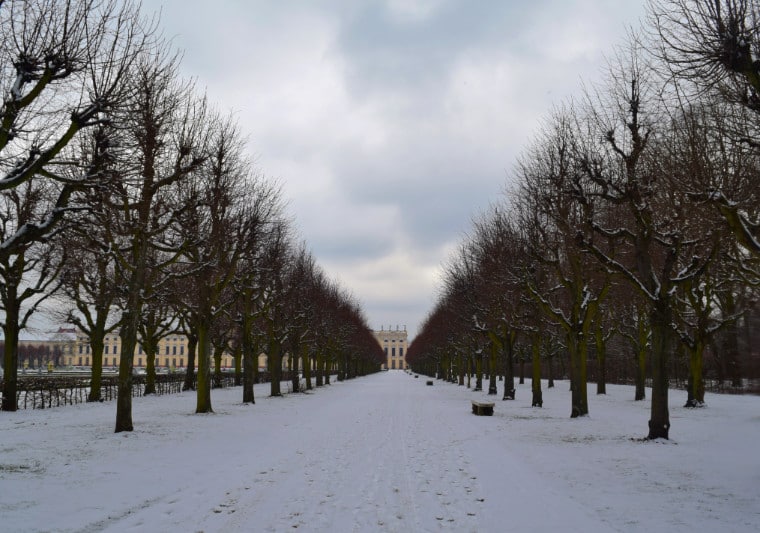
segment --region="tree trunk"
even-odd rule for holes
[[[606,343],[604,339],[604,333],[601,324],[595,326],[595,342],[597,365],[597,384],[596,395],[602,395],[606,394],[606,382],[607,378],[606,373]]]
[[[344,381],[346,376],[346,368],[347,364],[345,354],[341,353],[338,357],[338,371],[337,378],[338,382]]]
[[[646,346],[642,346],[638,348],[636,355],[636,365],[635,388],[635,401],[643,401],[646,397]]]
[[[317,350],[316,357],[316,387],[321,387],[324,383],[323,366],[324,356],[321,350]]]
[[[133,362],[143,305],[142,295],[145,284],[146,269],[147,240],[143,234],[139,231],[131,237],[134,248],[131,261],[133,268],[127,286],[127,299],[125,307],[122,313],[120,334],[121,342],[121,349],[118,382],[116,423],[114,432],[133,431],[132,412]],[[140,209],[140,217],[141,227],[145,227],[145,220],[147,213],[144,202]]]
[[[90,345],[92,352],[92,359],[90,389],[87,398],[87,402],[97,402],[101,401],[102,374],[103,364],[104,338],[105,323],[102,329],[98,325],[90,333]]]
[[[644,314],[639,311],[637,323],[637,341],[635,345],[636,377],[635,375],[635,401],[643,401],[646,397],[646,359],[648,342],[651,332],[644,318]]]
[[[302,364],[304,377],[306,385],[306,390],[312,390],[311,375],[311,360],[309,356],[309,345],[304,345],[302,352]]]
[[[294,393],[300,392],[300,386],[299,367],[301,347],[299,342],[294,348],[293,352],[289,356],[289,365],[291,381],[291,388]]]
[[[515,400],[516,394],[514,379],[514,342],[513,338],[508,338],[506,341],[506,354],[504,388],[504,393],[503,400]]]
[[[19,329],[18,325],[19,315],[19,306],[14,303],[7,305],[5,323],[3,330],[5,339],[4,350],[4,368],[3,389],[2,410],[14,412],[18,409],[17,401],[18,383],[18,345]]]
[[[497,387],[497,355],[499,347],[496,343],[492,342],[489,357],[489,382],[488,395],[497,395],[498,392]]]
[[[670,429],[668,398],[668,369],[671,334],[670,326],[671,322],[671,312],[669,303],[661,295],[660,300],[653,303],[650,322],[652,331],[652,391],[651,410],[648,439],[669,438],[669,427]]]
[[[542,407],[543,403],[541,385],[541,368],[540,345],[541,339],[540,335],[535,335],[532,344],[532,407]]]
[[[211,351],[211,343],[208,328],[203,319],[199,319],[196,326],[198,355],[197,353],[198,365],[196,396],[196,413],[209,413],[213,412],[211,401],[211,371],[210,367]]]
[[[191,390],[195,390],[195,368],[196,364],[197,336],[194,334],[187,333],[188,345],[188,363],[186,369],[185,378],[182,390],[184,391]]]
[[[274,339],[270,337],[269,348],[269,352],[267,357],[269,374],[270,374],[270,396],[275,397],[282,396],[281,390],[282,368],[282,364],[281,345]]]
[[[250,403],[255,404],[254,389],[255,378],[254,375],[254,366],[257,366],[258,362],[258,357],[254,355],[253,350],[247,347],[243,352],[243,403]]]
[[[133,367],[133,360],[135,348],[137,344],[137,333],[141,303],[133,301],[122,314],[120,335],[121,341],[121,349],[118,382],[116,423],[115,428],[116,433],[124,431],[133,431],[132,415],[131,408],[132,403]]]
[[[705,343],[701,339],[697,339],[694,346],[688,347],[689,355],[689,374],[687,390],[687,401],[684,407],[690,408],[699,407],[704,405],[704,388],[703,365],[703,358]]]
[[[582,330],[578,331],[574,330],[568,333],[567,338],[568,350],[570,354],[571,370],[571,418],[588,415],[587,382],[587,344]]]

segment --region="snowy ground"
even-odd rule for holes
[[[241,389],[213,390],[215,415],[195,415],[193,394],[138,398],[134,401],[135,432],[112,434],[116,405],[109,403],[0,414],[0,528],[3,532],[52,531],[228,532],[241,531],[419,532],[668,531],[750,532],[760,527],[760,397],[709,395],[707,409],[683,410],[684,392],[671,392],[671,441],[643,442],[648,418],[648,402],[634,402],[631,387],[611,386],[607,397],[590,396],[591,417],[570,420],[567,382],[544,391],[544,408],[530,408],[530,383],[519,387],[516,402],[497,401],[494,417],[476,417],[470,413],[470,399],[483,399],[485,395],[436,380],[433,387],[398,370],[328,386],[312,393],[270,399],[261,385],[256,406],[241,405]]]

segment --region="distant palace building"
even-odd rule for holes
[[[48,340],[19,340],[19,366],[25,368],[35,368],[46,367],[50,362],[56,367],[92,367],[91,349],[88,336],[75,328],[60,328],[59,330],[48,335]],[[155,367],[162,369],[184,369],[188,361],[188,338],[181,334],[170,334],[159,341],[155,356]],[[104,337],[104,349],[102,365],[105,368],[119,368],[121,352],[121,340],[118,333],[110,333]],[[145,368],[147,364],[147,356],[139,342],[134,349],[133,360],[133,368]],[[234,361],[232,355],[226,352],[221,357],[221,368],[234,368]],[[267,357],[262,353],[259,357],[259,369],[266,369]],[[288,359],[286,354],[283,358],[283,369],[287,368]],[[4,340],[0,338],[0,344]]]
[[[400,369],[407,369],[407,364],[405,358],[408,346],[408,337],[405,325],[401,330],[397,324],[394,331],[390,325],[387,330],[383,325],[380,331],[373,331],[374,335],[378,342],[384,350],[386,361],[384,368],[389,370]]]

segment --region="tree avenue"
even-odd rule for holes
[[[231,354],[243,403],[253,405],[263,355],[272,398],[283,395],[282,382],[295,392],[379,371],[384,356],[356,299],[322,270],[291,224],[279,183],[266,177],[251,161],[242,128],[179,73],[181,53],[157,32],[157,22],[129,0],[0,0],[0,303],[3,313],[3,411],[18,409],[18,336],[41,306],[53,297],[63,302],[59,315],[88,337],[93,364],[88,401],[100,401],[106,335],[118,332],[121,341],[115,431],[132,431],[133,360],[137,352],[147,360],[145,394],[155,392],[157,346],[174,334],[188,338],[184,390],[195,390],[195,413],[213,413],[212,390],[222,382],[221,354]],[[566,377],[570,384],[570,417],[589,415],[588,381],[595,381],[597,394],[605,394],[607,381],[635,383],[635,401],[644,401],[651,386],[647,439],[670,438],[669,388],[683,384],[688,390],[687,408],[705,406],[706,377],[741,390],[744,377],[760,377],[748,354],[756,342],[760,275],[760,0],[650,0],[644,26],[608,54],[603,81],[585,88],[582,98],[555,107],[515,163],[503,197],[473,221],[473,228],[444,267],[441,293],[405,355],[412,370],[497,396],[500,377],[504,400],[516,400],[516,378],[522,383],[529,367],[533,408],[543,406],[542,378]]]
[[[597,393],[603,394],[607,378],[636,383],[635,401],[645,400],[645,385],[651,385],[651,405],[647,439],[670,438],[669,388],[686,376],[687,407],[704,406],[706,367],[715,379],[741,388],[741,376],[757,376],[748,358],[755,335],[750,334],[760,282],[760,179],[760,132],[757,128],[760,105],[760,77],[756,58],[760,56],[760,3],[754,0],[651,0],[645,26],[609,55],[605,80],[586,90],[584,99],[557,107],[517,163],[504,199],[479,220],[445,273],[442,294],[409,348],[407,359],[413,370],[449,380],[467,366],[465,359],[479,359],[478,351],[502,355],[488,372],[505,375],[504,398],[513,398],[511,354],[516,354],[519,367],[530,361],[534,383],[533,406],[541,407],[540,389],[535,384],[547,368],[553,378],[555,358],[571,384],[571,417],[587,415],[586,379],[597,380]],[[475,255],[470,250],[489,249],[494,233],[500,233],[509,250]],[[479,344],[469,341],[477,331],[487,332]],[[591,364],[593,376],[587,376],[587,364]]]
[[[65,302],[60,316],[88,336],[94,362],[88,401],[100,400],[105,335],[118,332],[121,341],[115,431],[132,431],[133,359],[138,350],[147,359],[146,395],[155,389],[157,344],[170,335],[186,335],[190,352],[185,387],[196,389],[196,413],[212,412],[211,391],[220,375],[220,355],[226,352],[234,355],[236,380],[243,385],[243,402],[252,403],[260,355],[268,357],[273,396],[278,396],[284,354],[295,391],[314,368],[318,386],[328,383],[333,371],[343,379],[378,371],[384,357],[353,297],[326,279],[305,245],[296,245],[279,187],[251,164],[238,124],[215,109],[179,71],[179,53],[156,33],[153,19],[143,17],[135,4],[113,0],[23,1],[0,1],[0,82],[4,97],[0,114],[0,292],[4,314],[3,410],[17,410],[18,333],[44,300],[54,295]]]
[[[78,203],[80,193],[100,186],[104,180],[101,163],[106,159],[108,139],[101,137],[97,156],[89,160],[81,158],[71,146],[86,132],[109,124],[127,96],[126,76],[135,57],[151,45],[153,29],[131,2],[101,1],[8,1],[0,2],[0,86],[2,93],[0,112],[0,193],[2,197],[2,212],[0,218],[0,289],[4,314],[3,327],[5,340],[3,410],[16,411],[17,357],[18,334],[39,305],[55,288],[65,254],[44,249],[53,245],[66,213],[87,207]]]

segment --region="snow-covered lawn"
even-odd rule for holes
[[[606,397],[590,396],[591,416],[571,421],[566,381],[544,391],[544,408],[530,408],[530,382],[518,388],[516,402],[496,401],[494,417],[477,417],[470,413],[470,399],[485,399],[485,394],[438,381],[432,387],[398,370],[324,387],[312,393],[268,399],[266,385],[257,388],[257,405],[241,405],[241,388],[212,391],[215,414],[195,415],[193,393],[141,398],[134,400],[135,432],[112,434],[116,405],[109,403],[0,414],[0,532],[83,531],[199,532],[262,531],[397,532],[442,531],[472,532],[613,531],[750,532],[760,528],[760,397],[708,395],[708,408],[684,410],[685,392],[671,391],[671,441],[645,442],[649,402],[634,402],[632,387],[610,386]]]

